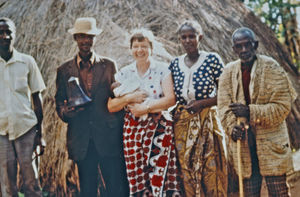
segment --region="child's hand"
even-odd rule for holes
[[[121,83],[117,82],[115,82],[111,84],[111,89],[113,92],[113,90],[121,85]]]
[[[140,90],[136,90],[138,91],[134,91],[133,93],[128,94],[128,97],[129,103],[141,103],[145,101],[148,96],[147,92]]]

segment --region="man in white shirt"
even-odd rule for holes
[[[18,196],[18,191],[16,183],[17,177],[17,161],[20,168],[23,180],[23,187],[25,195],[31,197],[42,196],[38,181],[35,177],[32,165],[32,155],[36,146],[40,144],[41,136],[41,125],[43,117],[42,106],[40,96],[40,92],[46,88],[42,77],[34,58],[28,55],[18,52],[13,46],[16,30],[14,22],[7,18],[0,18],[0,92],[2,96],[0,98],[0,180],[2,197]]]

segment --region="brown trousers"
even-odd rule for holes
[[[18,197],[17,178],[17,162],[19,163],[24,185],[24,192],[26,197],[41,197],[42,195],[38,182],[38,181],[35,177],[32,165],[32,159],[34,139],[36,134],[36,127],[34,127],[23,135],[15,140],[10,141],[7,136],[0,136],[0,180],[2,197]]]

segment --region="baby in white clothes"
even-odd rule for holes
[[[120,84],[119,86],[113,89],[113,92],[116,97],[119,97],[125,95],[129,93],[132,93],[137,90],[143,90],[146,92],[147,92],[146,90],[142,89],[142,85],[140,81],[133,75],[132,77],[124,78],[121,77],[122,72],[119,72],[115,74],[115,78],[116,82]],[[149,97],[142,103],[147,105],[151,99]],[[140,117],[142,120],[146,120],[148,116],[148,114],[146,114]]]

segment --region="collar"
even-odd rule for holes
[[[186,53],[180,56],[179,59],[179,67],[185,72],[191,72],[191,71],[193,72],[199,68],[199,66],[203,66],[202,65],[206,59],[206,57],[211,53],[209,53],[205,51],[199,50],[199,56],[197,61],[189,68],[189,67],[185,65],[184,59],[187,55]]]
[[[148,69],[141,78],[143,78],[147,76],[154,70],[155,70],[156,66],[155,60],[153,58],[149,57],[150,64]],[[136,73],[137,75],[138,76],[139,76],[138,73],[136,62],[134,62],[131,67],[130,70]]]
[[[250,73],[252,69],[254,63],[249,66],[241,64],[241,68],[242,72],[246,71]]]
[[[91,64],[92,67],[97,58],[96,54],[93,50],[92,52],[92,55],[89,60]],[[82,60],[81,56],[80,58],[79,52],[76,56],[76,62],[78,67],[80,68],[80,63]]]
[[[257,60],[257,56],[252,60],[252,64],[249,66],[242,63],[241,62],[241,67],[242,71],[246,71],[250,73],[252,68],[253,68],[254,65]]]
[[[21,62],[25,63],[25,62],[22,57],[22,54],[19,52],[14,48],[13,47],[13,51],[12,56],[8,61],[6,64],[8,65],[9,64],[17,62]],[[0,56],[0,60],[4,62],[7,62],[1,57]]]

